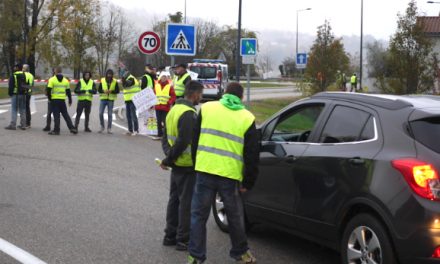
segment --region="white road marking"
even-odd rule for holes
[[[82,114],[80,118],[82,120],[86,119],[85,118],[85,114],[83,111]],[[77,113],[75,113],[72,117],[72,119],[75,119],[77,115]]]
[[[8,110],[0,110],[0,114],[2,114],[8,112]]]
[[[32,110],[31,115],[35,115],[33,114],[37,113],[37,111],[33,111]]]
[[[113,125],[122,129],[128,131],[128,128],[125,127],[114,122],[112,122],[112,126]]]
[[[7,241],[0,238],[0,250],[23,264],[48,264],[27,252],[19,248],[12,244]]]
[[[43,118],[46,118],[47,116],[47,114],[45,114],[44,113]],[[51,114],[51,117],[54,118],[53,114]]]
[[[104,120],[108,120],[108,113],[104,113]],[[112,120],[116,120],[116,116],[113,112],[112,116]]]

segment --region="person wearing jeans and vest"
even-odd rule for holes
[[[48,98],[51,102],[52,111],[54,118],[54,130],[48,133],[51,135],[60,135],[60,114],[62,115],[71,133],[77,134],[77,131],[73,125],[68,112],[65,101],[67,96],[70,107],[72,102],[70,87],[70,81],[63,76],[61,67],[57,67],[55,70],[55,76],[49,79],[48,84],[46,90]]]
[[[185,89],[185,85],[191,80],[190,74],[187,72],[186,68],[186,64],[177,64],[174,69],[175,75],[173,79],[173,85],[177,99],[182,98],[183,98],[184,93]]]
[[[163,125],[165,122],[167,114],[170,110],[176,99],[175,91],[171,84],[169,80],[169,76],[166,72],[162,72],[160,76],[159,75],[159,80],[155,82],[154,92],[157,98],[157,103],[155,107],[156,116],[157,122],[158,134],[158,138],[161,138],[163,135]]]
[[[124,74],[122,79],[123,89],[123,93],[126,109],[126,114],[128,125],[128,129],[129,131],[125,134],[134,136],[138,134],[139,130],[138,119],[136,113],[136,108],[132,100],[135,94],[142,90],[137,79],[127,71]]]
[[[217,192],[223,201],[228,222],[229,233],[232,245],[229,255],[239,263],[256,263],[256,260],[249,251],[245,229],[243,206],[241,194],[252,188],[255,182],[258,173],[259,151],[259,138],[255,123],[255,117],[246,109],[242,102],[243,88],[239,83],[233,82],[228,85],[224,94],[220,101],[209,102],[202,105],[198,118],[192,147],[195,160],[196,182],[192,201],[190,237],[188,263],[202,263],[206,258],[206,223],[210,213],[211,204]]]
[[[98,91],[100,95],[100,102],[99,115],[101,128],[98,133],[103,133],[105,128],[104,119],[104,114],[105,108],[107,108],[108,116],[107,134],[112,134],[112,124],[113,110],[114,102],[117,98],[119,92],[119,88],[117,80],[113,78],[114,74],[113,69],[108,69],[104,78],[101,79]]]
[[[164,135],[162,139],[162,147],[166,156],[161,165],[161,168],[172,167],[170,182],[170,187],[166,218],[165,236],[163,241],[163,245],[168,246],[175,246],[177,250],[183,251],[187,249],[189,238],[191,207],[191,202],[195,181],[195,174],[194,167],[191,155],[191,145],[193,138],[193,132],[197,116],[195,106],[198,105],[202,97],[203,87],[200,83],[191,80],[186,87],[184,99],[179,99],[167,115],[164,130]]]
[[[17,114],[20,113],[20,123],[19,128],[25,131],[26,127],[26,98],[27,90],[26,79],[25,75],[22,71],[22,65],[16,64],[14,67],[14,72],[9,79],[8,94],[11,98],[11,120],[10,124],[4,129],[11,130],[16,130],[17,126]]]
[[[94,81],[91,78],[91,73],[92,72],[88,71],[83,72],[83,77],[77,84],[75,91],[78,100],[76,116],[75,121],[75,127],[77,130],[83,110],[85,113],[85,121],[84,125],[85,129],[84,132],[92,132],[89,127],[89,119],[93,98],[93,94],[97,93]]]
[[[29,71],[29,66],[28,64],[24,64],[23,67],[23,73],[25,74],[26,80],[26,85],[30,86],[26,95],[26,128],[30,128],[31,126],[31,114],[30,103],[32,94],[32,90],[34,86],[34,76]]]

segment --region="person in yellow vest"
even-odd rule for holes
[[[75,94],[77,94],[77,99],[78,99],[76,115],[75,122],[75,127],[78,131],[78,127],[82,113],[85,112],[85,121],[84,125],[85,129],[84,132],[92,132],[89,127],[89,118],[91,110],[93,98],[93,95],[97,93],[94,81],[91,79],[92,75],[90,71],[83,72],[83,77],[77,84],[75,90]]]
[[[191,202],[196,177],[193,163],[191,155],[191,145],[193,138],[193,132],[197,116],[195,106],[198,105],[202,97],[203,89],[203,85],[195,81],[191,81],[187,83],[185,91],[185,97],[176,101],[176,103],[171,109],[167,115],[164,129],[164,135],[162,139],[162,147],[166,157],[162,161],[161,168],[172,167],[170,182],[170,189],[166,217],[166,221],[165,236],[163,241],[163,245],[168,246],[176,246],[176,249],[182,251],[187,250],[189,237]]]
[[[175,74],[173,80],[173,84],[177,99],[182,98],[183,98],[184,94],[185,86],[191,79],[190,74],[186,71],[187,65],[185,64],[176,64],[174,68],[174,72]]]
[[[142,76],[141,81],[141,89],[148,87],[153,89],[154,87],[155,82],[157,78],[156,73],[154,68],[151,64],[147,64],[145,67],[145,74]]]
[[[14,67],[14,72],[9,79],[8,94],[11,98],[11,120],[9,125],[4,129],[11,130],[17,130],[17,114],[20,113],[20,124],[18,127],[22,130],[26,130],[26,95],[27,91],[26,84],[26,79],[25,75],[22,71],[22,65],[17,63]]]
[[[195,157],[196,183],[192,200],[190,237],[188,263],[200,263],[206,260],[206,223],[210,213],[211,204],[217,192],[223,201],[228,222],[229,233],[232,245],[229,255],[239,263],[256,263],[256,259],[249,250],[245,229],[243,206],[241,199],[241,194],[252,188],[255,182],[258,173],[259,151],[258,134],[255,124],[255,116],[246,109],[242,102],[243,88],[239,83],[233,82],[228,84],[225,93],[219,101],[205,103],[201,108],[194,133],[193,150]]]
[[[357,88],[357,82],[358,82],[356,73],[353,73],[353,74],[350,79],[350,85],[351,83],[350,92],[356,92]]]
[[[123,93],[126,109],[126,116],[128,124],[128,130],[127,135],[135,136],[139,133],[139,129],[138,120],[136,113],[136,108],[132,100],[135,94],[142,90],[138,80],[132,75],[131,75],[129,71],[126,71],[122,78],[123,89]]]
[[[30,103],[32,94],[32,90],[34,86],[34,78],[33,74],[29,72],[29,66],[28,64],[24,64],[23,67],[23,73],[25,74],[26,80],[26,85],[30,86],[29,87],[28,92],[26,95],[26,128],[30,128],[31,126],[31,112]]]
[[[46,91],[48,98],[51,102],[51,108],[54,118],[54,129],[48,135],[60,135],[60,114],[62,115],[71,133],[77,134],[77,130],[73,125],[66,106],[65,100],[68,98],[69,107],[72,103],[72,100],[70,86],[70,81],[62,75],[62,67],[57,67],[55,70],[55,75],[49,79]]]
[[[114,73],[112,69],[107,69],[105,77],[101,78],[100,83],[98,90],[100,97],[100,101],[99,116],[101,128],[100,127],[99,133],[103,133],[105,128],[104,119],[104,112],[107,107],[108,116],[107,133],[112,135],[112,122],[114,101],[117,99],[118,94],[120,91],[119,86],[117,81],[114,77]]]
[[[158,100],[155,108],[157,124],[157,128],[158,132],[157,137],[160,138],[163,136],[163,125],[165,122],[167,114],[170,110],[176,99],[175,91],[169,79],[170,75],[166,72],[162,72],[160,76],[159,75],[159,80],[155,82],[154,92]]]

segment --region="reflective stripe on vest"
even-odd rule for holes
[[[85,92],[79,95],[78,96],[78,100],[81,101],[92,101],[93,97],[93,95],[91,92],[93,88],[93,80],[89,80],[87,84],[86,83],[84,79],[81,79],[80,81],[81,87],[80,91]]]
[[[131,101],[134,95],[140,91],[141,91],[141,89],[139,85],[139,81],[132,75],[131,75],[127,77],[127,80],[133,77],[134,83],[132,86],[128,87],[124,87],[123,91],[124,101]]]
[[[100,100],[108,100],[112,101],[116,100],[117,96],[117,94],[109,93],[111,94],[106,94],[105,91],[107,91],[109,89],[108,84],[105,78],[103,78],[102,77],[101,82],[102,89],[104,93],[100,94]],[[112,81],[110,85],[110,91],[115,91],[117,82],[115,79],[112,79]]]
[[[185,73],[179,80],[179,77],[177,76],[175,76],[173,81],[174,85],[174,88],[176,96],[181,97],[184,95],[185,87],[184,81],[185,81],[188,76],[190,76],[190,74],[189,73]]]
[[[224,106],[219,102],[208,102],[201,106],[201,114],[202,118],[201,129],[197,152],[195,169],[198,171],[216,175],[240,181],[243,179],[243,171],[244,165],[243,161],[244,141],[244,136],[247,131],[256,118],[246,109],[234,111]]]
[[[52,92],[51,90],[51,99],[54,99],[65,100],[67,96],[66,94],[66,90],[69,89],[70,89],[70,83],[65,77],[61,82],[57,80],[59,79],[57,79],[56,75],[49,80],[49,84],[51,85]]]
[[[166,118],[166,126],[168,143],[173,146],[178,137],[179,132],[178,129],[178,124],[181,117],[185,112],[190,111],[196,113],[196,110],[186,105],[182,104],[177,104],[172,107]],[[193,166],[193,163],[191,155],[191,144],[189,144],[183,153],[178,158],[174,164],[181,167],[189,167]]]
[[[162,88],[161,84],[158,82],[156,82],[155,87],[155,93],[158,101],[157,105],[168,105],[168,102],[171,97],[170,94],[171,85],[168,83],[162,90]]]

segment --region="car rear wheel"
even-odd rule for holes
[[[212,204],[212,210],[214,217],[216,223],[220,229],[224,232],[228,232],[228,222],[224,206],[222,199],[218,193],[217,193]]]
[[[354,217],[347,225],[344,230],[341,245],[341,259],[343,264],[368,264],[372,263],[381,264],[393,264],[397,263],[394,254],[391,241],[383,224],[374,217],[368,214],[361,214]]]

